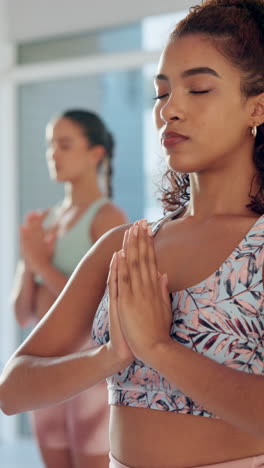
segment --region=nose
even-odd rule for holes
[[[57,149],[56,149],[53,147],[49,147],[47,150],[47,156],[48,160],[52,160],[56,162],[56,161],[58,158],[58,153]]]
[[[165,123],[172,121],[180,120],[184,120],[185,116],[185,113],[183,109],[183,105],[182,101],[179,96],[179,94],[174,93],[176,94],[171,93],[166,100],[162,101],[160,109],[160,116],[161,120]]]

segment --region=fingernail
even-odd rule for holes
[[[148,225],[146,220],[144,218],[141,223],[141,226],[144,228],[142,229],[147,229]]]
[[[123,249],[122,249],[120,253],[121,257],[124,258],[125,258],[125,253]]]
[[[134,226],[133,230],[133,234],[135,235],[136,238],[138,235],[138,226]]]
[[[148,226],[147,231],[148,234],[151,238],[153,235],[153,234],[151,226]]]

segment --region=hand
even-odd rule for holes
[[[117,360],[120,360],[121,365],[120,370],[126,367],[134,360],[134,356],[129,347],[125,339],[120,325],[120,321],[118,311],[118,290],[117,267],[117,252],[113,256],[111,263],[107,282],[109,295],[109,316],[110,340],[107,346],[113,351],[116,356]]]
[[[139,224],[135,225],[126,232],[124,239],[123,248],[122,252],[118,254],[118,308],[121,325],[126,340],[131,350],[136,357],[148,363],[156,344],[169,342],[171,339],[169,334],[172,320],[172,315],[170,299],[167,287],[168,283],[167,274],[162,275],[158,272],[151,229],[147,227],[146,221],[141,221]]]
[[[52,235],[46,232],[43,227],[43,222],[49,212],[46,210],[42,212],[32,212],[27,215],[24,223],[20,228],[20,244],[21,252],[27,268],[34,273],[41,273],[41,269],[48,263],[49,263],[54,249],[55,241],[55,235]]]

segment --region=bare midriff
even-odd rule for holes
[[[264,453],[264,438],[256,437],[230,425],[219,419],[146,409],[124,406],[111,406],[110,435],[111,452],[119,462],[134,468],[189,468],[204,465],[217,463],[260,455]]]

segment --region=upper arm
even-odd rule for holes
[[[91,228],[90,234],[93,242],[96,242],[104,233],[117,226],[126,224],[128,221],[126,216],[121,209],[111,202],[109,202],[102,206],[96,215],[92,223]]]
[[[21,355],[26,354],[42,356],[56,356],[68,354],[78,349],[89,336],[94,316],[104,291],[105,287],[110,263],[113,253],[121,248],[124,234],[126,226],[122,226],[109,232],[98,241],[88,252],[73,273],[65,287],[51,308],[29,336],[25,342],[21,345],[16,354]]]

